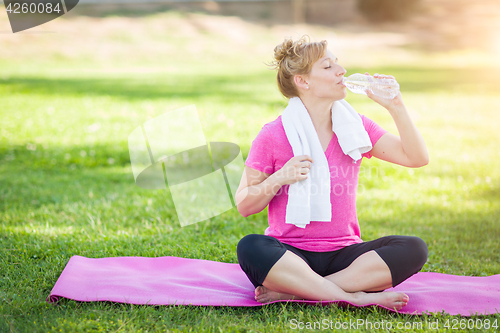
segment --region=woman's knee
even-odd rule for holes
[[[255,245],[261,235],[257,234],[250,234],[245,236],[238,242],[237,249],[237,253],[238,259],[245,257],[249,252],[255,249]]]
[[[377,251],[388,264],[391,271],[393,281],[393,287],[396,286],[414,274],[415,274],[421,270],[427,260],[428,252],[427,245],[421,238],[414,236],[392,236],[391,238],[390,245],[383,247]]]
[[[409,252],[413,258],[414,264],[420,268],[422,268],[426,262],[428,258],[428,248],[425,242],[421,238],[414,236],[407,236],[406,241]]]
[[[270,236],[255,234],[251,234],[242,238],[237,245],[237,254],[239,265],[246,274],[255,287],[261,285],[270,269],[275,263],[286,251],[285,247],[276,239]]]
[[[268,236],[260,234],[249,234],[240,240],[237,246],[237,254],[239,262],[244,261],[253,262],[257,265],[265,258],[273,257],[285,251],[284,246],[275,238]]]

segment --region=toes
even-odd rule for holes
[[[255,290],[255,295],[256,297],[264,293],[265,293],[264,288],[263,286],[258,286]]]
[[[394,306],[397,310],[400,310],[407,305],[407,302],[396,302]]]
[[[401,310],[403,307],[407,305],[406,303],[402,302],[395,302],[395,305],[394,303],[393,308],[397,310]]]
[[[269,302],[269,298],[261,295],[261,296],[256,297],[256,301],[257,301],[261,303],[265,303]]]

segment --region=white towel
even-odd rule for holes
[[[330,196],[331,186],[328,162],[309,114],[299,97],[293,97],[283,112],[282,121],[286,135],[293,151],[294,156],[307,155],[311,156],[313,160],[308,178],[290,185],[288,193],[288,203],[286,209],[286,223],[293,224],[303,229],[310,221],[331,222],[331,207]],[[359,115],[345,100],[335,101],[331,108],[332,122],[332,130],[337,136],[343,152],[353,158],[355,164],[362,154],[372,149],[371,142]]]
[[[368,152],[373,148],[368,134],[363,125],[362,119],[359,115],[346,100],[335,101],[332,107],[332,131],[336,134],[343,153],[354,159],[353,163],[362,158],[361,154]]]

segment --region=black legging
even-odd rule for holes
[[[428,251],[427,246],[423,240],[414,236],[401,236],[397,235],[387,236],[374,240],[351,245],[335,251],[327,252],[314,252],[302,250],[281,242],[273,237],[256,234],[251,234],[242,238],[238,244],[237,249],[238,260],[241,267],[255,287],[262,285],[270,269],[284,254],[288,250],[299,256],[319,275],[326,276],[339,271],[349,266],[357,257],[371,250],[375,250],[390,268],[392,279],[392,285],[396,286],[414,274],[421,270],[427,259]]]

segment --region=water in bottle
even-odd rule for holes
[[[346,78],[344,77],[342,82],[351,92],[359,94],[365,94],[366,96],[365,90],[368,89],[374,94],[381,97],[391,99],[395,98],[399,93],[399,86],[398,82],[394,79],[390,79],[374,78],[373,76],[356,73],[357,74],[353,74]]]

